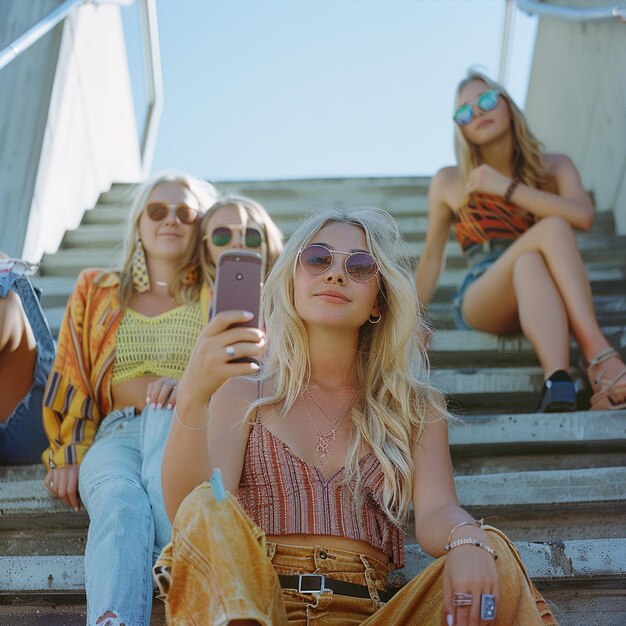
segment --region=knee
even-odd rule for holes
[[[569,222],[560,216],[550,216],[540,220],[537,225],[540,229],[542,237],[545,241],[551,245],[562,245],[564,241],[570,240],[574,241],[574,235],[573,230]]]
[[[127,476],[116,474],[105,475],[83,474],[81,469],[81,474],[79,478],[79,489],[81,497],[87,508],[90,515],[95,514],[97,510],[107,511],[111,516],[124,515],[123,511],[129,508],[138,513],[143,503],[148,510],[150,506],[146,493],[141,483],[136,479]]]
[[[544,257],[540,251],[529,251],[520,255],[515,261],[513,268],[513,276],[514,282],[529,276],[532,277],[536,277],[540,271],[544,270],[546,266]]]

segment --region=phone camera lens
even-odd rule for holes
[[[243,275],[241,273],[237,273],[236,276],[236,280],[240,281],[241,280],[243,279]]]

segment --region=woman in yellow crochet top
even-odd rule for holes
[[[155,177],[140,189],[131,211],[120,272],[86,269],[80,275],[68,305],[59,335],[58,350],[44,396],[44,424],[50,445],[42,457],[49,471],[44,481],[50,492],[77,510],[82,502],[89,513],[90,523],[85,559],[88,624],[134,625],[150,623],[153,588],[151,572],[154,557],[170,539],[171,526],[163,508],[160,480],[160,464],[176,398],[176,387],[197,338],[207,320],[209,302],[201,302],[202,276],[199,260],[202,216],[215,202],[218,194],[212,185],[178,172]]]

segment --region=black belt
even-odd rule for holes
[[[304,594],[310,594],[315,595],[323,593],[325,591],[331,591],[340,595],[361,598],[369,598],[371,597],[367,586],[331,579],[319,574],[303,574],[299,575],[278,575],[281,587],[287,589],[297,591]],[[379,598],[383,602],[389,601],[396,592],[377,590]]]

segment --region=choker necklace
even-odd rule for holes
[[[320,460],[320,465],[323,466],[330,451],[331,440],[333,443],[336,439],[335,434],[341,423],[347,414],[357,394],[356,389],[339,418],[333,420],[320,405],[307,386],[306,390],[317,406],[330,422],[334,425],[330,432],[323,434],[318,428],[313,419],[306,402],[304,394],[302,391],[300,393],[305,410],[309,419],[317,432],[316,447]]]
[[[163,287],[167,287],[168,285],[168,283],[164,281],[160,281],[156,280],[154,281],[157,286]]]

